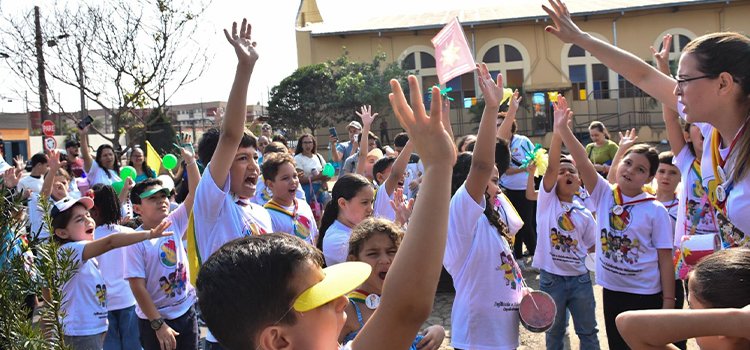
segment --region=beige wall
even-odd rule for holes
[[[645,60],[651,60],[650,46],[660,43],[661,35],[668,31],[673,32],[675,27],[698,36],[706,33],[727,30],[750,33],[750,1],[726,4],[682,6],[674,13],[671,8],[647,11],[627,11],[624,16],[606,15],[585,19],[576,17],[576,22],[584,31],[593,32],[610,43],[614,42],[613,21],[616,25],[618,46]],[[567,69],[562,57],[567,56],[566,45],[553,36],[545,32],[544,28],[548,23],[521,22],[515,24],[489,25],[473,27],[463,26],[470,45],[474,47],[476,60],[481,60],[484,52],[478,51],[490,41],[502,38],[512,39],[520,43],[528,54],[527,60],[529,69],[525,74],[524,87],[527,91],[570,88]],[[341,55],[344,46],[354,60],[370,61],[377,52],[386,52],[388,62],[399,60],[402,53],[411,47],[419,45],[428,48],[430,53],[434,52],[430,40],[439,29],[415,31],[407,31],[325,36],[312,36],[303,28],[298,28],[298,61],[301,66],[333,59]],[[635,110],[655,113],[647,117],[638,118],[640,123],[660,124],[660,105],[640,99],[623,99],[619,101],[620,113]],[[618,111],[616,98],[608,101],[577,101],[572,105],[581,115],[614,113]],[[616,75],[610,71],[610,89],[617,89]],[[464,120],[469,120],[468,111],[463,110]],[[396,127],[395,120],[389,120],[389,127]],[[651,132],[652,137],[662,137],[659,132]],[[457,111],[453,110],[453,121],[457,122]],[[572,95],[572,90],[564,93],[569,99]],[[576,122],[582,124],[596,116]],[[652,129],[659,129],[661,125],[653,125]],[[338,129],[344,130],[343,123]]]

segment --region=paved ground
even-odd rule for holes
[[[429,325],[436,324],[442,324],[446,330],[446,338],[440,350],[454,349],[450,345],[450,329],[451,322],[450,317],[454,294],[452,293],[438,293],[433,310],[432,314],[426,323]],[[521,326],[520,331],[521,345],[518,350],[530,350],[545,349],[545,338],[544,333],[532,333]],[[594,290],[597,307],[597,319],[599,331],[598,336],[600,343],[602,349],[608,349],[604,324],[601,298],[602,290],[601,286],[595,285]],[[568,336],[566,340],[566,349],[578,349],[580,344],[573,328],[572,319],[568,328]],[[534,289],[538,289],[539,283],[539,274],[531,270],[524,270],[524,276],[529,286]],[[699,349],[694,340],[688,341],[688,350],[694,350]],[[593,272],[592,274],[592,280],[594,280]]]

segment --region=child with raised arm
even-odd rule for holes
[[[160,179],[147,179],[135,185],[130,194],[134,211],[141,216],[142,224],[138,229],[150,229],[165,221],[171,222],[174,234],[169,237],[148,240],[128,247],[126,255],[126,265],[125,276],[137,301],[136,313],[139,319],[141,345],[147,350],[157,350],[161,348],[194,349],[198,346],[199,333],[196,314],[193,305],[195,301],[194,288],[189,279],[187,255],[183,242],[188,224],[189,214],[193,207],[196,188],[201,177],[196,160],[191,152],[181,147],[182,159],[187,167],[189,192],[184,202],[170,213],[169,196],[171,189],[164,187]]]
[[[652,180],[658,166],[658,153],[646,145],[636,145],[626,152],[620,164],[609,172],[616,172],[615,185],[611,185],[597,173],[584,148],[576,138],[569,126],[572,116],[564,97],[559,97],[558,107],[567,113],[555,113],[554,133],[559,134],[575,161],[581,178],[597,207],[599,240],[596,246],[596,282],[603,287],[603,298],[605,325],[610,349],[623,349],[627,346],[615,327],[615,317],[623,311],[660,308],[671,309],[675,305],[674,282],[674,269],[672,263],[672,238],[670,218],[664,206],[641,188]]]
[[[398,157],[384,157],[377,161],[373,167],[372,171],[376,181],[379,186],[375,193],[375,198],[373,208],[373,215],[377,217],[382,217],[392,221],[396,219],[396,214],[390,204],[391,200],[404,202],[403,194],[400,199],[395,197],[395,190],[404,188],[406,169],[413,150],[413,145],[408,141]]]
[[[245,132],[246,100],[249,81],[258,58],[255,48],[256,44],[251,38],[251,27],[244,19],[239,27],[235,21],[230,32],[224,29],[225,38],[234,48],[238,61],[233,84],[230,93],[220,135],[213,155],[205,170],[196,190],[193,215],[198,262],[204,261],[220,247],[231,240],[249,235],[259,235],[272,232],[272,224],[268,212],[262,207],[249,201],[254,196],[259,174],[255,137]],[[218,345],[210,332],[207,336],[209,349]]]
[[[675,78],[663,74],[636,56],[583,32],[572,20],[566,5],[561,0],[550,0],[550,7],[542,6],[554,23],[545,29],[565,42],[574,44],[589,52],[608,67],[670,108],[675,110],[688,122],[698,125],[704,138],[703,146],[704,150],[700,164],[703,185],[708,191],[709,204],[715,208],[717,222],[725,247],[750,246],[750,215],[746,215],[750,206],[750,150],[750,132],[745,132],[748,124],[750,111],[750,65],[743,63],[750,61],[750,39],[743,34],[732,32],[711,33],[700,36],[686,45],[680,58],[678,71]]]
[[[75,199],[66,197],[53,204],[51,211],[53,239],[60,243],[59,254],[70,254],[74,267],[77,271],[68,282],[63,285],[63,294],[62,309],[64,313],[63,321],[65,337],[65,344],[76,350],[101,349],[107,329],[107,309],[106,284],[97,266],[96,257],[114,249],[134,244],[146,240],[171,235],[171,232],[164,232],[170,223],[165,221],[151,230],[122,233],[114,233],[99,239],[94,239],[95,223],[88,212],[94,205],[92,198],[86,197]]]
[[[469,153],[461,153],[455,166],[452,182],[453,197],[450,204],[448,234],[444,265],[453,278],[456,294],[452,312],[452,346],[458,349],[515,349],[519,344],[519,326],[518,305],[522,297],[523,283],[510,246],[510,234],[507,223],[503,222],[493,205],[494,200],[499,192],[498,180],[499,172],[495,165],[495,128],[499,103],[503,93],[501,74],[494,82],[485,64],[477,65],[479,82],[485,101],[485,107],[480,124],[473,155]],[[420,195],[418,203],[424,200]]]
[[[345,319],[344,311],[347,301],[344,295],[362,283],[370,273],[370,266],[359,262],[344,263],[322,270],[320,253],[299,239],[288,235],[271,234],[259,237],[247,237],[225,245],[203,265],[198,281],[199,301],[209,328],[215,332],[224,346],[230,349],[319,349],[334,350],[340,347],[337,340]],[[390,97],[395,114],[412,138],[426,168],[419,203],[415,206],[405,238],[387,275],[379,308],[352,342],[345,345],[346,350],[407,349],[431,311],[445,247],[451,168],[455,159],[455,149],[441,121],[439,88],[432,88],[433,99],[429,118],[422,103],[422,93],[415,76],[409,76],[412,106],[408,105],[397,80],[390,81],[394,92]]]
[[[591,278],[584,262],[588,253],[594,251],[597,238],[596,222],[592,214],[576,196],[581,184],[577,167],[567,158],[561,159],[562,141],[558,133],[553,133],[549,156],[549,164],[543,177],[537,200],[537,249],[535,253],[532,266],[540,270],[540,289],[551,295],[555,302],[557,309],[555,320],[552,326],[546,333],[546,345],[549,350],[562,349],[568,322],[568,312],[572,315],[575,331],[579,338],[581,349],[599,349],[598,332],[595,311],[595,302]],[[555,115],[564,114],[570,112],[559,103],[555,103]]]
[[[270,215],[274,232],[281,232],[290,234],[298,237],[313,245],[315,244],[318,235],[318,231],[312,210],[305,200],[301,200],[295,197],[300,185],[300,183],[296,169],[294,158],[287,153],[270,153],[266,155],[265,160],[261,168],[266,186],[272,193],[272,199],[264,205]]]

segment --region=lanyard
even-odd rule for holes
[[[715,178],[718,183],[716,188],[715,197],[712,201],[712,205],[722,212],[725,212],[726,200],[732,188],[732,179],[727,179],[727,175],[724,167],[738,141],[744,134],[747,124],[748,119],[746,119],[741,128],[734,137],[730,144],[726,160],[722,157],[719,150],[721,137],[717,129],[715,127],[712,133],[711,148],[711,153],[712,167]]]
[[[287,215],[291,217],[296,222],[298,215],[298,203],[296,198],[293,199],[294,207],[293,212],[290,212],[282,206],[272,199],[264,205],[265,208],[279,212]]]
[[[622,194],[619,186],[615,186],[613,193],[615,202],[615,206],[611,210],[612,213],[616,215],[621,215],[624,210],[624,206],[637,204],[643,202],[652,201],[656,199],[655,197],[647,196],[641,199],[624,202]]]
[[[310,235],[310,224],[307,219],[303,220],[300,220],[300,216],[298,212],[299,206],[297,198],[293,198],[294,208],[292,212],[288,211],[274,200],[273,199],[264,205],[264,208],[278,212],[286,215],[290,217],[292,221],[293,233],[298,237],[302,239],[307,239]]]

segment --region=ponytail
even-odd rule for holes
[[[334,222],[338,218],[339,210],[338,199],[343,198],[349,200],[356,196],[361,189],[366,187],[368,188],[372,185],[364,176],[357,174],[350,173],[343,176],[338,179],[333,187],[331,194],[332,199],[328,203],[325,208],[323,215],[321,219],[321,224],[318,238],[316,243],[316,247],[321,250],[323,249],[323,241],[327,230]]]

